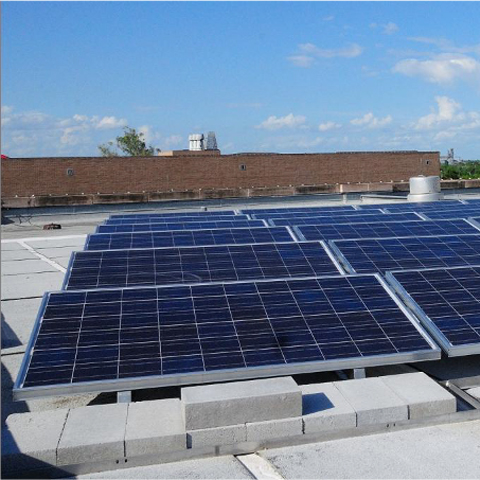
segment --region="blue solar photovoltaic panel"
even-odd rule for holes
[[[480,204],[478,208],[472,207],[467,207],[459,209],[440,211],[435,211],[423,212],[424,215],[430,219],[442,219],[463,218],[467,218],[476,216],[480,215]]]
[[[414,309],[424,326],[450,356],[480,354],[480,266],[399,272],[389,272],[389,279],[400,294],[408,303],[415,302]]]
[[[284,278],[334,274],[340,273],[320,242],[304,242],[300,243],[281,243],[196,247],[96,251],[74,252],[66,278],[64,288],[72,289],[129,287],[147,285],[164,285],[171,284]]]
[[[199,222],[201,223],[219,221],[226,221],[231,222],[248,220],[248,215],[224,216],[220,216],[212,215],[207,217],[202,217],[198,216],[194,217],[177,217],[173,218],[157,217],[151,217],[112,219],[107,219],[104,223],[104,225],[124,225],[158,223],[195,223]]]
[[[134,218],[151,217],[165,218],[169,218],[196,217],[221,216],[234,216],[236,215],[234,211],[203,211],[201,212],[196,211],[192,212],[181,212],[159,213],[151,213],[129,214],[119,214],[111,215],[109,219],[121,219]]]
[[[158,232],[171,231],[178,231],[218,229],[254,228],[255,227],[265,227],[263,220],[241,220],[237,221],[220,221],[204,222],[182,223],[163,223],[114,225],[99,225],[96,230],[96,233],[122,233],[145,232],[154,231]]]
[[[470,234],[480,234],[480,230],[477,229],[465,220],[459,219],[460,220],[418,221],[394,222],[383,222],[359,224],[319,225],[307,225],[294,227],[294,230],[300,234],[302,239],[310,241],[317,240],[336,240],[349,239],[372,238],[407,237]]]
[[[391,214],[370,214],[350,216],[341,215],[337,215],[333,217],[329,217],[325,216],[321,217],[284,218],[276,218],[268,221],[273,225],[278,226],[314,225],[340,224],[344,223],[348,224],[353,223],[369,223],[393,221],[407,221],[422,220],[419,216],[412,212],[407,213]]]
[[[353,206],[340,206],[336,207],[305,207],[277,208],[255,209],[242,209],[240,213],[247,214],[255,214],[261,215],[265,214],[288,213],[293,213],[297,212],[302,213],[315,213],[326,212],[324,213],[335,212],[339,213],[341,212],[356,211]]]
[[[243,244],[289,242],[295,241],[286,227],[261,227],[257,228],[243,228],[173,231],[121,233],[108,234],[104,233],[88,235],[84,250],[107,250],[139,248],[158,248],[169,247]]]
[[[427,268],[463,266],[480,264],[480,235],[456,235],[429,237],[378,239],[340,240],[331,242],[332,247],[340,252],[356,273],[363,273],[384,272],[390,270],[419,269]],[[354,272],[347,268],[352,274]]]
[[[418,210],[416,211],[431,210],[431,209],[435,210],[460,207],[464,204],[458,200],[443,200],[445,201],[427,202],[412,202],[392,203],[380,204],[358,205],[358,208],[362,211],[381,208],[389,210],[390,212],[413,211]]]
[[[287,219],[292,218],[302,218],[329,217],[333,218],[342,217],[340,218],[347,217],[362,216],[367,213],[356,210],[351,211],[333,212],[298,212],[276,213],[260,214],[250,215],[256,219],[270,219],[283,218]],[[376,210],[369,210],[368,213],[369,215],[376,214],[384,214],[380,209]]]
[[[45,296],[27,352],[14,389],[15,398],[19,399],[49,394],[113,391],[210,382],[213,374],[216,381],[251,378],[438,359],[440,355],[439,349],[376,276],[336,277],[327,278],[182,286],[173,287],[102,290],[50,293]]]

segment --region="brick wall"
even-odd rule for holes
[[[102,158],[91,157],[51,158],[27,158],[2,160],[2,198],[50,195],[117,194],[151,192],[186,191],[202,189],[228,189],[332,184],[385,182],[406,180],[415,175],[440,175],[439,152],[409,152],[352,152],[316,154],[249,154],[158,157]],[[69,169],[73,170],[73,176],[66,175]]]

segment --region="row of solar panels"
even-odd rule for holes
[[[415,278],[413,296],[407,294],[412,276],[403,281],[395,272],[387,274],[390,286],[378,275],[338,276],[346,272],[383,271],[399,268],[480,264],[479,236],[473,221],[436,222],[437,233],[456,233],[442,238],[386,239],[371,243],[333,241],[329,247],[321,241],[294,241],[316,233],[305,226],[294,228],[241,228],[121,234],[96,234],[89,237],[86,248],[103,250],[78,252],[73,255],[64,287],[68,291],[46,294],[14,390],[17,398],[54,394],[128,389],[347,368],[439,358],[439,349],[418,322],[417,317],[449,354],[464,354],[478,351],[480,340],[478,280],[480,276],[479,267],[432,270],[439,280],[436,284],[429,281],[429,272]],[[420,224],[435,224],[418,219],[406,223],[370,222],[373,217],[390,217],[379,210],[363,224],[331,225],[331,235],[347,226],[359,232],[366,226],[382,225],[397,236],[400,232],[418,235]],[[330,217],[339,219],[338,208],[356,218],[367,216],[350,207],[337,207]],[[233,223],[247,221],[235,212],[222,212],[222,217]],[[150,249],[168,238],[183,248]],[[194,225],[193,217],[211,220],[212,214],[176,215]],[[416,313],[413,317],[392,291],[392,285]],[[188,248],[189,242],[214,242],[214,246]],[[357,251],[364,255],[357,264],[354,260]],[[324,226],[316,228],[318,236],[324,235]],[[145,218],[130,217],[140,225]],[[446,301],[451,311],[444,314]],[[436,288],[436,297],[427,289]],[[424,310],[420,302],[429,301]]]

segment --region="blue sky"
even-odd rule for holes
[[[480,159],[480,4],[476,2],[94,2],[3,2],[2,13],[2,153],[12,156],[97,155],[97,145],[116,138],[125,124],[143,131],[149,143],[164,150],[187,148],[188,134],[215,131],[220,149],[225,153],[248,151],[309,152],[417,149],[442,151],[454,147],[458,157]]]

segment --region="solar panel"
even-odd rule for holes
[[[69,290],[91,288],[119,288],[146,285],[160,285],[190,283],[284,278],[334,274],[338,274],[339,270],[320,242],[306,242],[302,243],[286,243],[173,248],[73,252],[69,271],[66,276],[64,288]]]
[[[380,208],[383,209],[387,209],[391,212],[408,211],[416,210],[420,211],[433,209],[437,209],[454,208],[458,206],[462,206],[464,204],[458,200],[442,200],[444,201],[426,202],[413,202],[391,203],[378,204],[358,205],[357,206],[361,211]]]
[[[228,211],[205,211],[197,212],[199,211],[187,212],[180,212],[158,213],[146,213],[124,214],[115,214],[110,216],[111,219],[132,218],[152,217],[163,218],[199,217],[218,216],[235,216],[237,212],[226,210]]]
[[[246,228],[265,227],[265,222],[262,220],[240,220],[238,221],[220,221],[184,223],[158,223],[136,224],[101,225],[97,226],[96,233],[122,233],[145,232],[154,231],[158,232],[173,231],[178,231],[220,229]]]
[[[436,211],[431,211],[423,213],[427,219],[442,219],[463,218],[467,218],[480,215],[480,205],[478,208],[465,206],[464,208],[456,209],[452,210]]]
[[[105,220],[104,225],[123,225],[159,223],[189,223],[223,221],[233,222],[250,220],[247,215],[225,216],[220,216],[212,215],[207,217],[202,217],[198,216],[194,217],[178,217],[172,218],[158,217],[124,218],[118,219],[116,218],[112,219],[112,218]]]
[[[271,219],[275,220],[277,218],[281,219],[282,218],[288,219],[289,218],[322,217],[335,217],[339,216],[342,217],[359,216],[365,215],[365,213],[357,210],[351,210],[353,211],[329,212],[295,212],[277,213],[255,214],[250,216],[256,219]],[[383,214],[383,212],[379,209],[375,210],[369,210],[367,214]]]
[[[243,214],[265,214],[282,213],[305,212],[305,213],[312,212],[340,212],[355,211],[355,208],[352,206],[339,206],[335,207],[288,207],[284,208],[248,209],[243,209],[239,211]]]
[[[265,243],[290,242],[295,241],[286,227],[261,227],[259,228],[243,228],[173,231],[121,233],[108,234],[104,233],[88,235],[86,242],[85,250],[107,250],[139,248],[153,248],[195,246],[224,245]]]
[[[458,220],[420,221],[392,222],[384,222],[357,224],[312,225],[299,226],[293,227],[294,231],[301,240],[335,240],[348,239],[371,238],[408,237],[468,234],[473,234],[480,233],[480,231],[465,220],[460,219]]]
[[[480,265],[471,267],[395,272],[389,272],[387,277],[394,287],[421,320],[423,325],[437,341],[449,356],[480,354]]]
[[[430,237],[348,240],[330,241],[330,246],[338,255],[344,268],[351,273],[363,273],[384,272],[389,270],[420,269],[426,268],[464,266],[480,264],[480,234],[474,235],[454,235]]]
[[[378,276],[337,277],[326,278],[228,283],[162,288],[123,289],[49,293],[45,296],[13,391],[16,399],[86,392],[118,391],[173,385],[180,385],[344,369],[436,359],[440,357],[439,349]]]
[[[393,221],[401,221],[424,220],[412,211],[408,213],[390,214],[375,214],[356,215],[354,216],[338,215],[331,217],[326,216],[316,217],[290,218],[279,218],[271,219],[268,223],[274,226],[316,225],[340,224],[344,223],[348,224],[353,223],[369,223]]]

